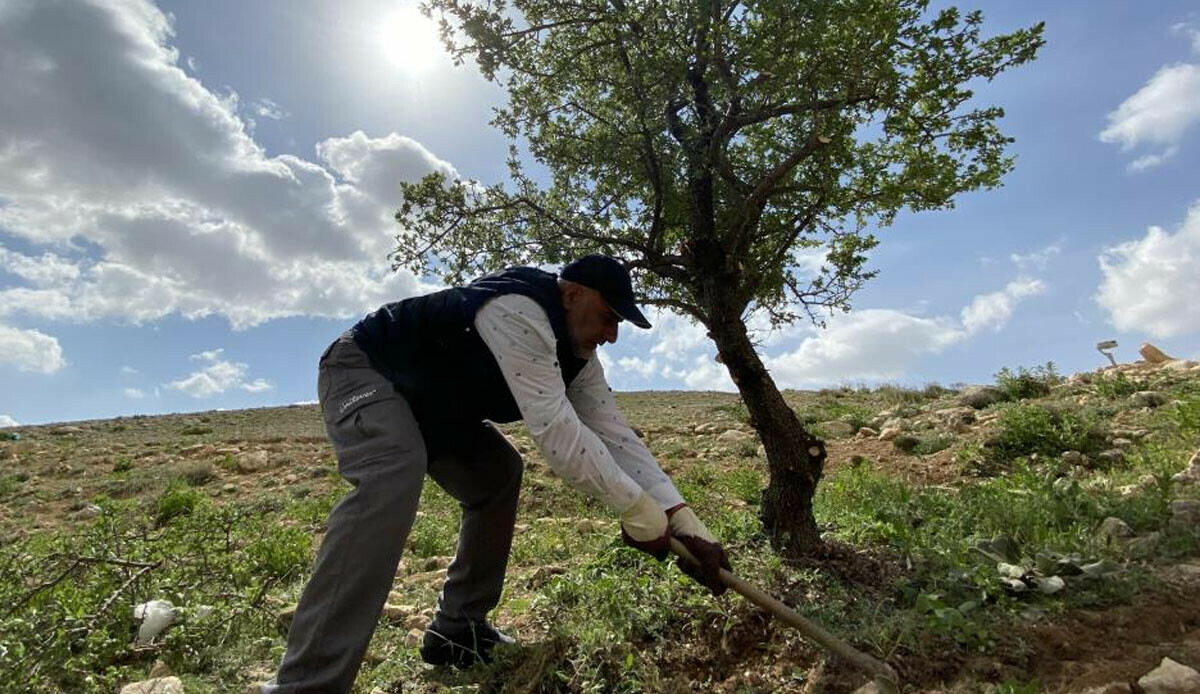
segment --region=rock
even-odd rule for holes
[[[1087,467],[1091,460],[1081,452],[1072,450],[1062,452],[1061,459],[1065,464]]]
[[[1078,693],[1080,694],[1132,694],[1133,690],[1130,684],[1126,682],[1112,682],[1107,684],[1088,688]]]
[[[870,427],[866,427],[864,426],[859,429],[856,436],[863,438],[871,438],[880,436],[878,432]]]
[[[1096,533],[1110,543],[1122,541],[1135,536],[1136,534],[1130,526],[1121,519],[1114,517],[1109,517],[1103,520]]]
[[[276,623],[280,630],[285,632],[289,629],[297,608],[297,605],[294,604],[285,608],[276,614]]]
[[[1165,394],[1157,391],[1140,391],[1133,394],[1130,398],[1135,406],[1155,408],[1166,404],[1169,401]]]
[[[729,443],[736,443],[749,440],[753,437],[749,433],[734,429],[729,429],[718,435],[716,439],[718,442]]]
[[[1172,477],[1173,481],[1180,484],[1193,484],[1200,481],[1200,451],[1197,451],[1191,458],[1184,470]]]
[[[149,676],[152,679],[164,678],[172,676],[174,674],[170,667],[162,660],[156,660],[150,669]]]
[[[993,404],[1004,401],[1006,397],[1003,391],[993,386],[971,386],[966,388],[959,394],[957,401],[960,406],[970,407],[974,409],[982,409]]]
[[[408,604],[393,604],[389,603],[384,606],[382,613],[387,620],[394,622],[399,622],[407,620],[418,612],[415,606]]]
[[[889,690],[882,687],[874,680],[853,691],[853,694],[884,694],[889,691]]]
[[[1200,501],[1192,500],[1175,500],[1170,502],[1171,514],[1169,524],[1175,528],[1189,529],[1200,525]]]
[[[443,556],[433,556],[425,558],[422,563],[422,571],[434,571],[440,569],[448,568],[455,558],[452,556],[445,555]]]
[[[404,645],[409,648],[417,647],[422,644],[424,636],[424,630],[413,628],[408,631],[404,640]]]
[[[122,687],[119,694],[184,694],[183,682],[177,677],[171,676],[169,677],[155,678],[129,684]]]
[[[447,569],[437,569],[439,570],[414,574],[406,579],[417,584],[432,584],[444,582],[447,573]]]
[[[1167,355],[1151,343],[1147,342],[1141,345],[1138,351],[1142,358],[1147,362],[1153,364],[1162,364],[1173,360],[1173,358]]]
[[[236,460],[236,466],[238,471],[244,473],[260,471],[268,467],[269,461],[269,453],[264,450],[257,450],[252,452],[240,455]]]
[[[892,417],[883,422],[882,428],[894,428],[903,431],[910,429],[910,423],[902,417]]]
[[[890,441],[894,439],[903,432],[897,428],[883,428],[878,435],[879,440]]]
[[[429,622],[429,620],[424,616],[420,614],[412,614],[404,621],[404,625],[411,630],[419,630],[424,631]]]
[[[1180,359],[1176,359],[1164,363],[1159,367],[1163,370],[1181,372],[1189,372],[1198,363],[1193,361]]]
[[[1124,461],[1124,452],[1117,448],[1105,450],[1097,454],[1097,458],[1102,464],[1109,465],[1118,465]]]
[[[103,512],[102,508],[94,504],[88,503],[75,514],[82,519],[86,519],[93,518],[102,514]]]
[[[1124,449],[1133,446],[1133,441],[1126,438],[1115,438],[1110,442],[1113,446],[1120,449]]]
[[[721,427],[716,423],[710,423],[712,422],[698,425],[693,429],[693,433],[698,434],[703,434],[714,433]]]
[[[147,645],[155,638],[161,634],[170,626],[178,620],[179,614],[177,609],[167,600],[152,600],[133,607],[133,617],[140,622],[136,638],[137,645]]]
[[[1126,552],[1130,557],[1140,559],[1150,558],[1157,550],[1161,540],[1161,533],[1156,531],[1143,536],[1134,538],[1127,543],[1125,547]]]
[[[212,449],[210,445],[206,444],[195,444],[179,450],[179,454],[186,457],[194,457],[207,454],[212,453]]]
[[[854,426],[848,422],[838,421],[827,421],[819,424],[823,432],[829,437],[836,438],[847,436],[855,432]]]
[[[1183,694],[1200,692],[1200,674],[1195,669],[1181,664],[1165,656],[1159,666],[1149,673],[1138,679],[1137,684],[1143,694]]]

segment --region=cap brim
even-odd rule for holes
[[[609,302],[610,308],[621,318],[641,328],[646,329],[651,328],[651,324],[634,303],[630,302],[615,303]]]

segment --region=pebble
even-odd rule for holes
[[[1200,692],[1200,674],[1194,669],[1164,656],[1159,666],[1138,680],[1137,684],[1142,694],[1184,694]]]

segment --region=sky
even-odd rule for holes
[[[439,288],[437,279],[389,269],[400,183],[437,171],[490,183],[504,180],[507,141],[486,123],[505,94],[468,64],[454,67],[410,2],[378,0],[205,0],[0,0],[0,427],[129,415],[286,405],[314,401],[317,358],[329,342],[377,305]],[[758,335],[764,359],[780,387],[989,382],[999,368],[1055,363],[1064,374],[1107,364],[1094,344],[1115,338],[1117,360],[1132,361],[1145,340],[1176,357],[1200,359],[1200,9],[1192,2],[1127,3],[1066,0],[1054,3],[958,3],[984,12],[987,35],[1046,21],[1046,43],[1037,60],[978,87],[975,105],[1002,105],[1016,163],[1001,188],[961,196],[953,210],[900,215],[869,256],[879,275],[855,296],[851,312]],[[734,390],[703,330],[674,314],[651,311],[652,330],[624,327],[619,341],[600,350],[610,381],[618,390],[673,389]]]

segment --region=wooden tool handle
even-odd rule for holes
[[[724,569],[720,569],[720,578],[724,584],[779,619],[799,630],[802,634],[828,651],[848,661],[859,669],[873,676],[882,691],[887,693],[898,692],[898,680],[895,671],[888,665],[854,648],[819,625],[804,617],[767,593]],[[679,540],[671,538],[671,547],[673,552],[693,564],[700,564]]]

